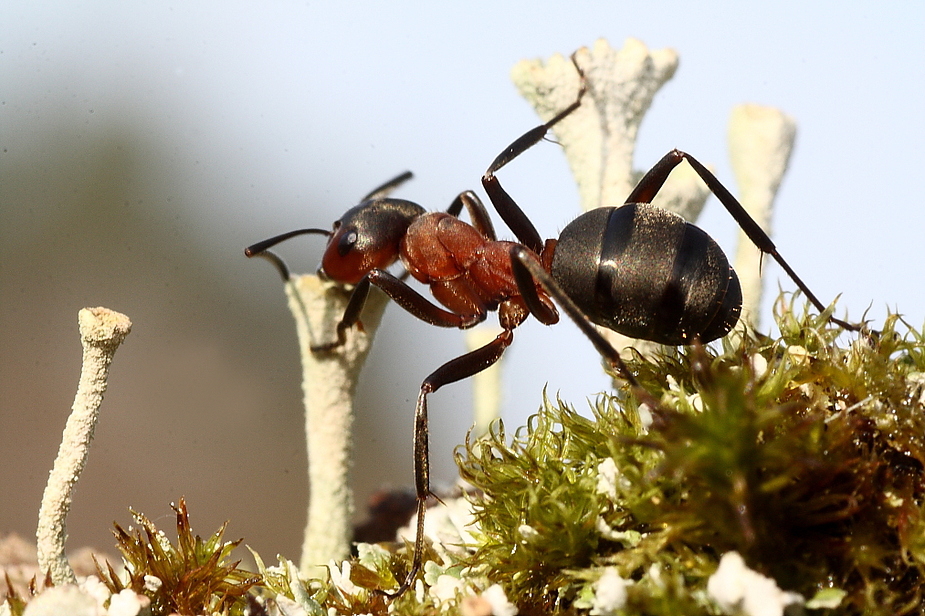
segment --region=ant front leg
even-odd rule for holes
[[[818,299],[778,252],[775,245],[771,239],[739,202],[711,171],[688,153],[675,149],[664,156],[639,182],[627,199],[626,203],[650,203],[661,188],[671,172],[682,160],[686,160],[715,195],[756,247],[762,252],[773,257],[820,313],[826,311],[826,306]],[[839,326],[850,331],[859,331],[861,327],[830,316],[829,320]]]
[[[517,139],[500,154],[495,159],[482,177],[482,184],[497,212],[522,244],[538,254],[543,250],[543,240],[533,224],[523,211],[503,188],[494,174],[508,163],[543,139],[551,128],[579,108],[587,89],[584,73],[577,63],[574,54],[571,59],[580,78],[580,88],[575,101],[547,122],[529,131]]]
[[[423,564],[424,534],[424,521],[427,498],[433,494],[430,489],[429,460],[429,436],[427,402],[427,396],[444,386],[470,377],[486,369],[496,363],[513,340],[513,331],[506,329],[486,345],[447,362],[426,378],[422,383],[415,410],[413,443],[415,484],[417,501],[417,522],[412,566],[405,579],[394,593],[385,593],[391,597],[398,597],[412,586]]]
[[[468,315],[460,315],[446,310],[433,303],[412,288],[402,279],[384,270],[374,269],[361,279],[355,287],[341,320],[337,325],[335,341],[311,347],[312,352],[326,352],[342,346],[346,340],[346,330],[357,324],[367,300],[371,285],[378,287],[391,299],[408,312],[417,318],[429,324],[440,327],[467,329],[484,320],[486,314]]]

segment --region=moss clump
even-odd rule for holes
[[[636,403],[623,397],[601,396],[589,421],[559,402],[545,401],[543,409],[508,444],[500,427],[483,440],[468,444],[458,454],[462,476],[485,493],[474,500],[483,540],[471,559],[484,565],[489,579],[504,585],[510,599],[524,611],[590,607],[598,580],[611,569],[625,582],[625,598],[616,613],[639,614],[714,613],[719,606],[703,592],[723,553],[738,552],[751,569],[774,580],[778,587],[810,599],[842,590],[841,601],[811,601],[809,606],[838,604],[832,613],[920,613],[925,606],[920,590],[925,579],[925,364],[923,335],[891,315],[881,331],[839,345],[840,330],[829,325],[825,315],[796,317],[788,310],[778,320],[782,336],[775,340],[747,334],[723,341],[721,349],[695,347],[668,349],[653,359],[636,358],[631,364],[645,387],[660,401],[649,430],[643,427]]]
[[[227,563],[230,554],[242,541],[223,542],[225,524],[206,540],[193,534],[185,501],[181,499],[178,505],[173,507],[176,514],[177,538],[176,546],[143,514],[133,512],[135,521],[142,528],[127,531],[116,523],[114,532],[118,548],[122,554],[128,578],[125,582],[109,564],[105,572],[97,563],[99,577],[114,595],[126,587],[151,599],[150,609],[152,616],[172,614],[205,614],[242,615],[247,608],[246,598],[249,591],[262,580],[260,575],[238,569],[239,561]]]

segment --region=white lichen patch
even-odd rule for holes
[[[718,569],[708,580],[707,593],[726,613],[748,616],[782,616],[787,606],[804,604],[804,598],[797,593],[782,591],[774,580],[748,568],[743,559],[737,552],[728,552],[722,556]]]
[[[621,577],[615,568],[609,566],[600,578],[594,585],[595,592],[592,607],[590,612],[591,616],[613,616],[626,605],[627,597],[627,588],[632,582]]]

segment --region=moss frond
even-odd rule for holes
[[[97,568],[101,579],[111,592],[118,593],[126,587],[151,598],[151,612],[153,616],[176,613],[187,615],[208,613],[234,615],[243,614],[246,606],[245,597],[250,589],[261,582],[261,576],[238,568],[239,561],[228,562],[229,555],[242,541],[223,542],[227,522],[206,540],[193,534],[185,501],[181,499],[173,508],[176,514],[177,538],[176,546],[143,514],[132,511],[133,517],[140,528],[125,530],[117,523],[113,532],[117,540],[117,546],[122,554],[128,578],[125,582],[108,562],[106,572],[97,562]]]
[[[25,609],[27,602],[24,598],[20,596],[16,588],[11,580],[8,572],[4,570],[4,575],[6,586],[5,600],[1,605],[8,607],[10,616],[21,616]],[[33,589],[36,580],[33,576],[31,584]],[[50,574],[49,581],[50,583]]]

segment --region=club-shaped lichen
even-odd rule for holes
[[[131,330],[131,322],[126,316],[105,308],[85,308],[79,312],[79,329],[84,353],[80,379],[72,410],[65,427],[57,456],[42,498],[37,531],[38,562],[41,571],[50,573],[52,582],[59,585],[76,582],[76,578],[67,560],[64,546],[67,537],[66,522],[76,484],[89,456],[89,449],[98,420],[100,407],[107,384],[109,369],[115,352]]]

